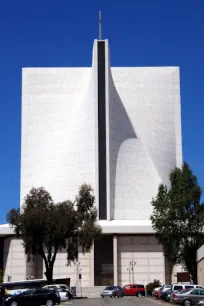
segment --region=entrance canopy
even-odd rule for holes
[[[0,237],[2,237],[10,235],[14,235],[14,231],[12,227],[8,224],[3,224],[1,225],[0,226]]]

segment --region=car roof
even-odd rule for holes
[[[128,284],[124,286],[130,286],[134,285],[135,286],[136,285],[140,285],[145,286],[142,284]]]

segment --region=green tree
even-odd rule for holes
[[[156,198],[152,200],[153,210],[151,217],[153,228],[156,232],[156,237],[159,243],[163,244],[163,250],[164,254],[172,264],[181,264],[190,274],[194,282],[197,283],[197,271],[196,254],[197,250],[204,242],[202,231],[203,231],[204,221],[204,204],[200,202],[202,192],[196,177],[187,163],[184,163],[181,168],[176,168],[171,172],[169,177],[170,181],[170,188],[164,185],[160,185],[158,191]]]
[[[11,209],[7,216],[7,220],[14,228],[16,235],[23,240],[23,243],[28,260],[30,260],[30,256],[38,254],[43,258],[46,270],[45,274],[49,284],[53,282],[53,269],[57,253],[66,249],[68,264],[69,264],[78,260],[79,247],[81,247],[83,254],[91,249],[94,239],[101,233],[101,229],[97,223],[97,211],[94,204],[95,202],[95,198],[91,186],[84,184],[80,188],[77,196],[75,202],[67,201],[62,202],[55,205],[51,196],[44,188],[32,188],[31,190],[25,198],[24,203],[21,210],[17,209]]]

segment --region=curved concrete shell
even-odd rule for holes
[[[85,182],[91,184],[95,190],[97,206],[99,210],[99,219],[106,221],[117,220],[135,220],[135,224],[142,220],[144,225],[151,213],[151,199],[156,195],[160,182],[168,184],[168,177],[170,170],[182,163],[180,108],[180,98],[179,67],[123,67],[111,68],[108,41],[94,41],[92,68],[27,68],[23,70],[22,129],[21,191],[21,202],[32,186],[43,186],[50,191],[56,202],[68,199],[74,199],[80,185]]]
[[[99,222],[104,232],[100,241],[95,240],[93,249],[84,255],[79,251],[80,271],[82,278],[83,294],[95,295],[92,286],[123,285],[130,283],[140,283],[145,285],[157,278],[163,283],[170,283],[176,281],[174,274],[182,268],[177,266],[172,270],[163,254],[161,245],[157,242],[150,222],[151,200],[157,193],[158,185],[162,182],[168,185],[169,172],[176,166],[181,166],[182,160],[180,97],[179,67],[111,67],[108,40],[95,40],[93,50],[92,67],[82,68],[23,68],[22,114],[21,179],[21,206],[25,196],[32,187],[44,186],[51,194],[56,203],[67,199],[74,200],[80,185],[84,183],[91,184],[94,188],[99,216]],[[27,264],[22,242],[13,235],[13,231],[8,225],[0,226],[0,243],[1,247],[0,262],[4,272],[4,280],[21,280],[27,277],[42,278],[44,270],[42,258],[37,256]],[[77,265],[67,266],[66,251],[57,254],[54,270],[54,277],[71,277],[71,286],[80,288]],[[94,290],[102,290],[98,286]]]

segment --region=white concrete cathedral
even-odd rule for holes
[[[110,67],[110,61],[108,40],[94,40],[92,67],[84,68],[23,68],[22,107],[21,184],[21,206],[25,196],[31,188],[43,186],[49,191],[56,202],[75,198],[80,185],[84,183],[91,184],[95,190],[96,202],[99,214],[99,222],[103,230],[102,240],[95,242],[92,251],[84,255],[80,254],[80,272],[82,276],[82,285],[86,287],[113,284],[124,285],[128,283],[138,283],[145,284],[156,279],[166,282],[170,282],[176,271],[171,272],[162,252],[162,246],[157,244],[150,220],[152,198],[157,194],[159,183],[169,184],[168,175],[173,168],[182,164],[181,118],[180,107],[180,80],[178,67]],[[41,258],[35,258],[31,263],[26,263],[22,242],[16,239],[8,225],[0,226],[1,241],[4,246],[3,259],[4,280],[10,276],[12,280],[24,279],[29,275],[40,278],[44,277]],[[76,265],[66,266],[66,253],[60,253],[57,258],[54,270],[54,277],[71,277],[71,286],[76,285],[78,277]]]

